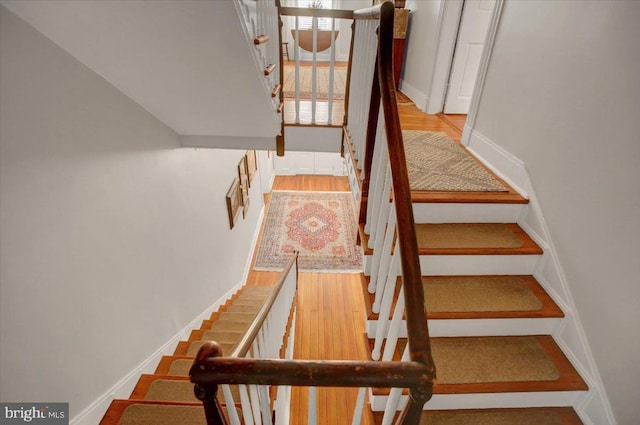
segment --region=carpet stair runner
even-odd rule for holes
[[[125,400],[114,400],[102,420],[101,425],[119,424],[124,425],[206,425],[204,410],[200,401],[195,398],[193,391],[193,385],[189,380],[188,373],[199,347],[206,341],[215,340],[223,346],[223,353],[228,354],[240,339],[272,291],[272,287],[258,286],[246,286],[208,319],[204,320],[200,328],[192,331],[188,341],[180,341],[172,356],[163,356],[154,374],[145,374],[141,376],[129,399]],[[237,386],[230,386],[235,401],[240,400]],[[227,406],[223,405],[225,416]]]
[[[471,409],[463,411],[448,410],[428,411],[423,411],[420,421],[420,425],[541,425],[581,425],[582,423],[573,409],[566,407],[549,407],[543,408],[501,409],[485,409],[477,410]],[[382,423],[382,412],[376,412],[374,415],[376,425]]]
[[[421,164],[408,164],[412,189],[412,198],[421,265],[426,308],[437,375],[433,398],[425,407],[420,424],[439,425],[574,425],[583,424],[573,408],[577,394],[589,388],[551,336],[564,316],[563,312],[534,277],[543,250],[517,223],[526,211],[528,200],[496,176],[492,176],[503,188],[477,191],[456,187],[433,190],[416,190],[413,186],[420,181],[438,181],[438,173],[463,186],[470,174],[458,175],[448,167],[448,160],[456,167],[460,163],[443,154],[441,163],[421,165],[430,175],[424,178],[419,174]],[[425,134],[431,141],[418,141],[416,131],[411,134],[403,131],[403,136],[414,137],[413,143],[427,143],[436,155],[438,150],[459,156],[461,151],[492,174],[463,147],[455,147],[431,134]],[[367,315],[367,336],[374,338],[378,317],[371,309],[376,296],[367,292],[368,279],[362,279]],[[372,388],[370,402],[376,423],[382,423],[382,414],[389,390]],[[359,232],[363,247],[365,273],[368,274],[372,250],[367,248],[368,238],[361,224]],[[400,339],[394,357],[398,360],[407,341]],[[483,170],[473,169],[471,174],[481,174]],[[414,154],[408,162],[416,162]],[[396,298],[400,288],[398,280]],[[369,343],[373,350],[373,339]]]

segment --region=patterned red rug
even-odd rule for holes
[[[255,270],[281,270],[295,250],[299,251],[299,271],[332,272],[362,272],[362,256],[360,248],[356,244],[357,226],[352,196],[350,192],[299,192],[273,191],[254,267]]]

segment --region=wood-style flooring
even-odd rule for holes
[[[302,359],[367,360],[368,346],[364,334],[365,307],[362,291],[362,275],[353,273],[317,273],[299,272],[297,314],[296,318],[294,358]],[[327,424],[350,423],[356,401],[358,389],[349,388],[318,388],[316,402],[317,424]],[[277,190],[312,191],[350,191],[347,177],[299,175],[297,176],[276,176],[272,189]],[[307,424],[309,389],[297,387],[292,389],[291,423]],[[248,281],[256,285],[272,285],[277,278],[278,273],[251,270]],[[363,424],[373,424],[372,418],[367,417]]]

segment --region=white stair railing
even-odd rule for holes
[[[311,84],[310,99],[305,99],[305,109],[310,109],[310,121],[306,122],[306,115],[304,124],[319,124],[319,108],[323,108],[323,114],[327,114],[327,120],[320,123],[331,125],[342,124],[342,121],[335,123],[332,116],[336,100],[335,88],[336,56],[337,48],[336,39],[339,33],[337,29],[337,19],[351,19],[352,12],[347,10],[325,9],[315,9],[288,7],[282,7],[281,12],[291,30],[293,41],[290,51],[294,58],[294,123],[299,124],[303,123],[301,112],[302,97],[301,92],[301,63],[303,52],[301,45],[305,43],[307,38],[302,36],[311,30],[311,45],[304,48],[311,53],[310,67],[311,71]],[[326,101],[319,98],[318,78],[320,62],[318,53],[325,50],[325,46],[320,46],[319,35],[328,33],[329,37],[328,56],[328,85]],[[320,30],[320,19],[330,21],[329,29]],[[302,27],[302,17],[312,20],[310,28]],[[283,34],[283,39],[288,36],[288,34]]]
[[[229,356],[259,359],[275,359],[292,357],[293,331],[290,332],[288,340],[284,340],[288,327],[292,326],[295,309],[294,303],[297,289],[297,253],[287,266],[281,285],[277,285],[272,300],[266,302],[254,321],[258,326],[251,325]],[[242,419],[238,416],[235,408],[227,408],[230,425],[251,424],[271,424],[272,413],[272,404],[289,409],[290,391],[282,390],[277,392],[278,397],[286,397],[275,402],[272,398],[269,385],[239,385],[240,400],[235,400],[228,385],[221,386],[224,401],[227,406],[235,406],[236,402],[241,404]],[[250,343],[250,348],[243,357],[242,353]],[[263,312],[267,313],[261,321],[259,319]]]

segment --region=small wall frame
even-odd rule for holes
[[[257,170],[257,165],[256,150],[250,150],[245,153],[247,171],[249,186],[250,187]]]
[[[232,230],[235,225],[239,217],[240,211],[242,208],[242,193],[240,189],[240,180],[237,178],[235,178],[232,184],[227,193],[226,197],[226,201],[228,212],[230,227]]]

